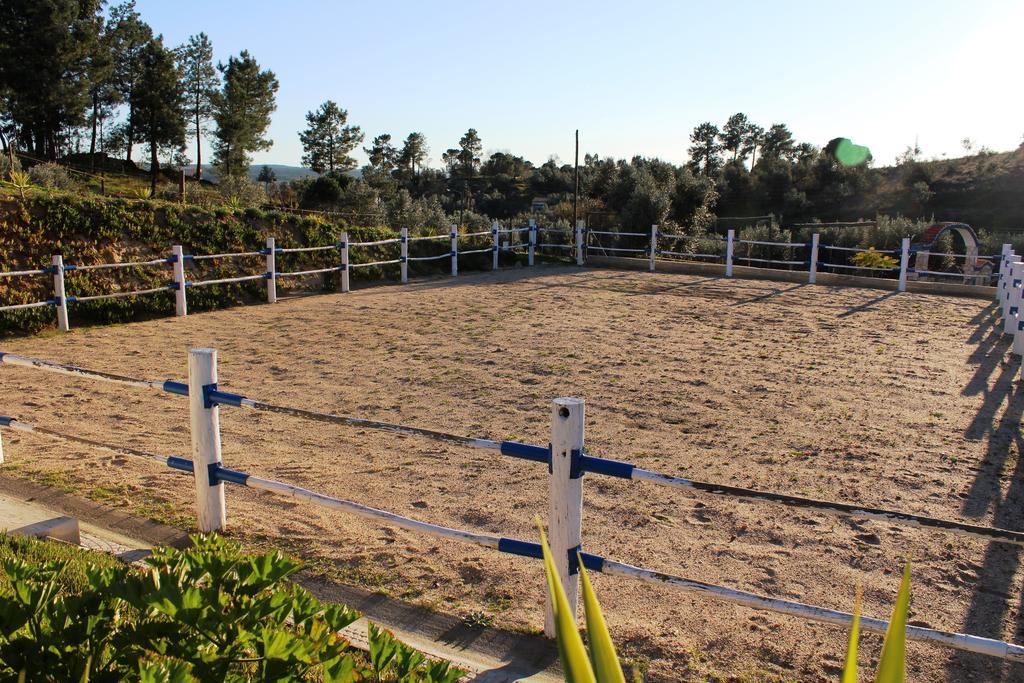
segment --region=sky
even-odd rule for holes
[[[383,132],[400,142],[411,130],[425,133],[433,167],[470,126],[479,132],[486,152],[509,151],[539,164],[552,157],[572,163],[575,129],[580,130],[580,153],[625,158],[637,155],[686,162],[690,131],[704,120],[721,126],[732,113],[743,112],[761,127],[785,122],[798,140],[821,145],[838,136],[870,147],[877,164],[887,164],[916,141],[926,158],[963,156],[962,139],[1000,151],[1017,148],[1024,136],[1024,42],[1018,38],[1024,22],[1024,3],[1019,0],[807,2],[563,1],[396,1],[137,0],[137,10],[168,45],[178,45],[200,31],[210,36],[218,62],[246,49],[279,79],[277,106],[269,132],[274,147],[254,156],[254,162],[299,165],[302,151],[298,137],[307,113],[329,99],[336,101],[370,140]]]

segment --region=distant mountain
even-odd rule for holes
[[[310,176],[314,176],[317,174],[311,169],[306,167],[285,165],[281,164],[265,164],[274,171],[277,181],[282,182],[286,182]],[[217,181],[217,172],[214,166],[205,164],[202,167],[203,179],[215,182]],[[264,165],[262,164],[254,164],[249,168],[249,173],[252,180],[256,181]]]

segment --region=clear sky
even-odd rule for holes
[[[703,120],[720,124],[739,110],[764,127],[776,122],[787,123],[798,140],[821,145],[839,135],[870,147],[878,163],[887,163],[917,139],[925,157],[961,156],[964,136],[996,150],[1016,149],[1024,135],[1024,39],[1024,3],[1020,0],[884,0],[787,2],[581,1],[456,2],[443,0],[346,2],[323,0],[137,0],[138,11],[168,45],[177,45],[199,31],[209,34],[219,61],[246,48],[281,81],[270,134],[274,148],[256,156],[256,163],[298,164],[302,153],[297,135],[307,113],[329,98],[338,102],[369,139],[384,132],[400,142],[411,130],[425,133],[433,166],[470,126],[479,130],[486,151],[512,151],[540,164],[553,155],[571,163],[574,129],[580,128],[581,152],[628,158],[636,154],[685,162],[691,129]]]

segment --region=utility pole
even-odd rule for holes
[[[576,128],[575,135],[575,160],[574,164],[575,174],[575,181],[573,203],[574,215],[573,226],[577,226],[579,219],[578,205],[579,183],[579,130]]]

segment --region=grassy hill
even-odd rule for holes
[[[986,230],[1024,232],[1024,145],[1016,151],[1000,153],[984,153],[961,158],[910,163],[876,169],[881,179],[875,191],[864,197],[860,206],[851,206],[851,213],[857,215],[900,214],[912,217],[934,217],[938,220],[958,220]]]

